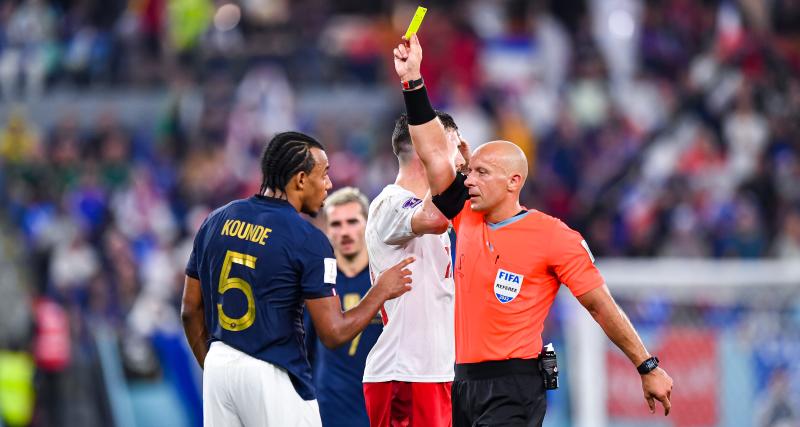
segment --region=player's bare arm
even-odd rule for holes
[[[305,300],[316,331],[321,342],[328,348],[334,348],[350,341],[359,333],[366,328],[379,311],[385,301],[395,298],[411,290],[411,271],[405,268],[415,260],[411,256],[383,272],[376,280],[375,284],[365,295],[358,305],[346,312],[342,312],[339,298],[335,296]]]
[[[455,166],[452,161],[444,127],[436,117],[425,123],[413,123],[410,119],[409,128],[413,144],[425,168],[432,194],[440,194],[451,185],[455,177]],[[421,79],[420,67],[422,56],[422,50],[417,36],[413,35],[410,40],[399,45],[393,50],[395,70],[402,81],[409,81]]]
[[[420,235],[425,234],[441,234],[447,231],[449,225],[449,221],[433,203],[430,190],[423,200],[421,207],[415,211],[412,217],[411,222],[412,231],[416,234]]]
[[[601,327],[612,342],[630,359],[634,366],[638,366],[647,359],[651,357],[627,316],[616,303],[610,293],[607,286],[603,285],[578,297],[579,302],[585,307]],[[658,367],[650,372],[641,376],[643,392],[651,412],[655,413],[655,400],[660,401],[664,408],[664,414],[668,415],[671,408],[670,398],[673,382],[670,376],[662,368]]]
[[[187,275],[185,281],[181,307],[181,317],[184,330],[191,349],[201,368],[204,366],[205,359],[208,349],[207,345],[209,337],[208,331],[205,323],[203,302],[200,281]]]

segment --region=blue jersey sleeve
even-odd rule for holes
[[[198,242],[200,241],[203,228],[201,227],[194,239],[193,248],[186,266],[185,270],[185,274],[188,276],[199,280],[200,276],[199,274],[198,249]]]
[[[335,286],[336,282],[337,268],[335,257],[329,241],[321,231],[314,229],[307,238],[305,244],[298,248],[301,267],[301,285],[303,297],[307,299],[323,298],[336,295]]]
[[[303,321],[305,333],[305,341],[307,357],[312,367],[312,370],[315,370],[317,351],[317,335],[309,312],[305,309]]]

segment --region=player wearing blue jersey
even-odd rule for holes
[[[332,248],[324,234],[301,217],[299,211],[314,216],[321,207],[331,185],[328,175],[328,160],[322,145],[312,137],[297,132],[285,132],[275,136],[266,147],[261,160],[263,179],[260,195],[232,202],[210,214],[198,231],[187,267],[182,304],[182,318],[187,339],[198,362],[204,368],[203,379],[204,420],[205,426],[275,426],[320,425],[320,418],[305,347],[302,315],[305,302],[322,344],[332,348],[350,341],[369,325],[384,302],[410,291],[410,272],[406,267],[413,259],[403,260],[378,278],[375,285],[355,307],[343,313],[335,290],[337,270]]]
[[[336,349],[328,349],[323,346],[307,322],[306,326],[308,333],[307,338],[322,421],[325,427],[369,427],[362,387],[362,379],[367,356],[381,333],[383,324],[377,315],[368,327],[349,343]],[[326,233],[333,246],[338,268],[337,291],[345,310],[355,306],[364,296],[371,287],[368,265],[368,259],[364,236],[367,219],[368,199],[356,188],[346,187],[331,194],[325,201],[325,215]]]

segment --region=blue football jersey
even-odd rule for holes
[[[268,197],[254,196],[246,199],[235,201],[213,212],[202,225],[195,239],[192,253],[186,269],[186,275],[200,279],[205,310],[205,319],[212,341],[218,340],[249,355],[281,367],[287,371],[298,394],[305,400],[315,399],[310,366],[306,351],[303,321],[304,300],[337,295],[334,288],[337,270],[331,245],[324,234],[300,216],[293,206],[286,201]]]
[[[351,341],[333,350],[328,349],[317,339],[309,316],[306,316],[307,340],[311,356],[318,401],[323,427],[344,427],[369,426],[364,400],[362,380],[367,356],[377,340],[382,330],[381,316],[376,316],[368,327]],[[350,278],[338,271],[336,287],[344,310],[348,310],[359,303],[371,286],[369,268],[365,269],[354,277]]]

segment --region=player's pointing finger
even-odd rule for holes
[[[414,262],[416,258],[412,257],[407,257],[398,264],[399,267],[402,268]]]

